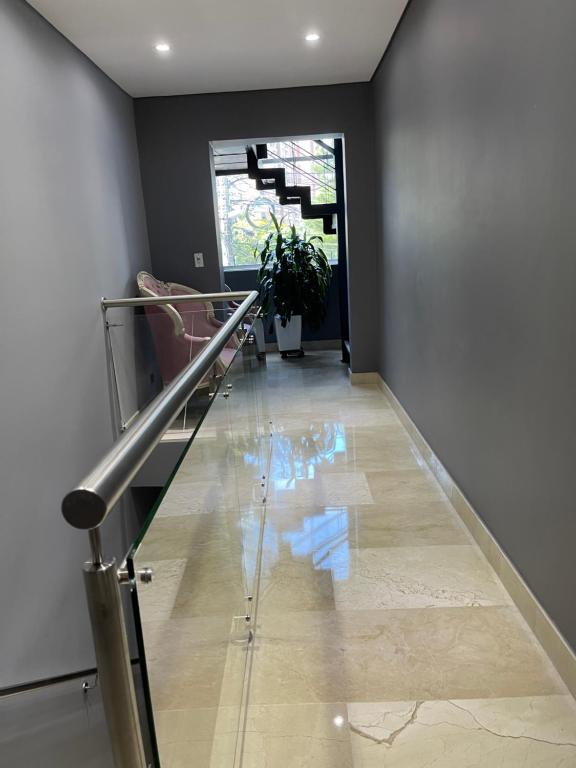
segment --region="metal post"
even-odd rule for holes
[[[92,561],[91,560],[92,565],[98,565],[102,564],[103,560],[102,545],[100,532],[99,528],[94,528],[88,530],[91,551]]]
[[[116,768],[147,768],[137,707],[127,638],[115,560],[108,562],[86,562],[84,568],[84,579],[95,647],[99,681],[115,764]]]
[[[122,414],[114,356],[111,334],[110,333],[110,328],[118,324],[109,324],[107,317],[107,308],[101,299],[101,307],[104,331],[106,362],[112,425],[112,434],[114,440],[118,439],[122,431]]]

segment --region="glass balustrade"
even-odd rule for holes
[[[154,398],[169,383],[195,358],[232,312],[231,305],[209,307],[189,303],[177,305],[177,312],[170,305],[168,309],[155,306],[145,308],[111,308],[107,310],[105,331],[106,335],[108,371],[115,430],[117,434],[129,427],[133,420]],[[247,329],[247,324],[242,324],[202,383],[176,418],[164,439],[181,439],[191,435],[206,409],[210,397],[234,356],[236,350]]]
[[[236,351],[173,471],[130,550],[122,580],[128,584],[138,650],[132,658],[135,679],[142,679],[141,714],[147,762],[154,768],[245,768],[256,766],[315,766],[388,765],[390,738],[371,733],[398,715],[403,736],[398,747],[407,758],[421,752],[423,730],[407,731],[421,700],[429,697],[432,684],[442,697],[446,684],[461,692],[462,678],[481,702],[518,700],[514,686],[525,684],[524,668],[533,677],[536,692],[555,690],[558,683],[534,641],[517,621],[492,574],[481,575],[471,550],[468,575],[457,563],[453,572],[470,580],[465,592],[452,589],[444,550],[465,539],[459,521],[386,399],[376,386],[351,384],[335,352],[318,352],[300,360],[259,362],[250,336]],[[544,741],[542,765],[551,765],[556,749],[570,749],[565,740]],[[489,629],[482,659],[477,659],[476,613]],[[502,662],[499,643],[502,620],[513,649]],[[455,750],[469,754],[468,729],[459,729]],[[504,667],[514,666],[519,653],[518,682],[502,681]],[[560,725],[574,722],[567,696],[553,696],[564,701]],[[456,642],[445,642],[447,621],[453,623],[459,612]],[[484,606],[469,607],[468,592],[488,594]],[[517,739],[497,737],[500,750],[516,749]],[[507,698],[485,698],[497,685],[504,685]],[[88,573],[108,573],[107,564],[97,560]],[[464,629],[473,639],[469,654],[460,641]],[[429,656],[430,637],[443,651]],[[115,691],[117,675],[103,691]],[[442,738],[436,751],[441,759],[445,752]],[[533,724],[535,708],[524,706]]]
[[[127,562],[133,579],[132,598],[141,661],[145,660],[147,703],[145,718],[156,737],[160,766],[185,763],[197,767],[240,765],[258,595],[265,505],[271,458],[271,431],[259,384],[265,369],[257,357],[252,336],[234,352],[233,359],[217,380],[213,396],[193,427],[191,440],[131,548]],[[154,574],[151,583],[142,583],[137,574],[150,567]],[[240,329],[242,337],[250,328]]]

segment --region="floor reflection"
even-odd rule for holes
[[[349,577],[349,518],[347,508],[341,508],[325,508],[323,515],[313,515],[304,519],[300,530],[293,532],[286,532],[282,534],[282,539],[290,544],[292,556],[297,557],[310,557],[316,570],[331,570],[334,580],[343,580]]]
[[[298,433],[281,432],[274,434],[274,448],[272,457],[271,476],[276,488],[289,489],[297,479],[314,479],[319,464],[334,464],[338,455],[346,453],[347,447],[346,434],[344,425],[339,422],[325,421],[310,423],[306,430],[299,430]]]
[[[281,532],[274,521],[268,520],[264,535],[264,576],[268,576],[280,558],[280,542],[288,543],[292,558],[309,558],[315,570],[331,571],[334,580],[346,580],[349,576],[350,551],[349,546],[349,516],[347,507],[325,507],[322,513],[303,517],[299,530]]]

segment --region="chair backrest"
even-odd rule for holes
[[[216,319],[213,305],[209,301],[198,301],[190,302],[177,302],[159,305],[146,305],[145,310],[151,327],[162,377],[165,384],[172,380],[197,353],[203,343],[198,337],[202,339],[213,336],[223,324]],[[159,280],[149,273],[141,270],[136,277],[140,294],[144,297],[174,296],[189,294],[199,294],[196,290],[178,283],[166,282]],[[233,348],[238,344],[230,340],[227,345]]]
[[[198,336],[214,334],[215,311],[212,303],[207,301],[199,301],[194,303],[180,302],[174,302],[174,304],[152,305],[146,308],[151,314],[160,311],[165,312],[170,318],[173,324],[175,334],[180,335],[185,332]],[[200,292],[188,286],[172,282],[165,282],[158,279],[146,271],[140,271],[137,276],[137,283],[141,296],[163,296],[193,294],[199,294]]]
[[[170,288],[171,284],[159,280],[149,273],[145,271],[140,271],[137,276],[137,283],[141,296],[146,297],[157,297],[173,295]],[[160,313],[164,313],[170,320],[172,325],[173,331],[176,336],[184,335],[185,329],[182,317],[173,304],[164,304],[162,305],[150,305],[145,307],[146,313],[151,315]]]
[[[181,316],[186,332],[191,335],[200,336],[210,336],[214,335],[215,329],[215,311],[212,303],[207,301],[197,301],[190,303],[183,303],[174,302],[174,306]],[[200,294],[200,292],[187,286],[180,284],[171,282],[166,284],[168,286],[170,295]]]

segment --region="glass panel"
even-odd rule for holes
[[[270,434],[258,393],[258,381],[263,365],[257,360],[255,343],[246,343],[236,354],[180,462],[128,557],[128,565],[132,576],[145,567],[152,567],[155,576],[149,585],[134,579],[133,599],[141,657],[145,657],[149,684],[149,709],[155,724],[161,765],[238,766],[240,760],[245,702],[250,666],[253,626],[257,603],[263,521],[270,456]]]
[[[126,428],[140,411],[195,358],[228,317],[233,309],[231,305],[217,306],[210,304],[181,303],[163,307],[157,306],[143,308],[115,308],[108,310],[106,327],[110,386],[115,413],[115,431],[119,432]],[[210,392],[216,388],[216,379],[224,374],[234,355],[240,340],[237,334],[222,353],[219,360],[173,423],[171,431],[192,433],[208,406]]]

